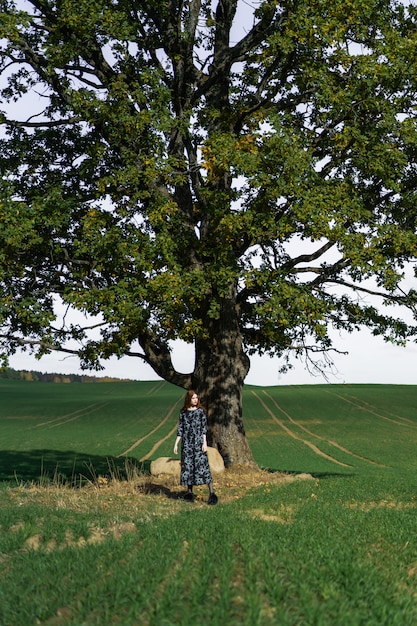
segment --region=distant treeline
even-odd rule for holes
[[[0,368],[0,379],[16,380],[35,381],[59,383],[70,383],[77,382],[81,383],[96,382],[116,382],[125,381],[128,379],[121,379],[107,376],[103,377],[99,377],[90,375],[66,374],[50,373],[46,373],[30,370],[15,370],[11,368]]]

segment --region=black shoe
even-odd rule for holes
[[[218,498],[214,492],[209,494],[208,503],[210,505],[216,505],[218,502]]]
[[[194,502],[195,498],[194,494],[191,492],[186,492],[184,496],[184,500],[191,502]]]

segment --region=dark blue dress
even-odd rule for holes
[[[192,410],[181,410],[179,419],[177,435],[181,438],[181,468],[180,481],[181,485],[197,485],[208,484],[212,482],[212,478],[208,462],[208,454],[202,452],[203,439],[203,435],[207,433],[207,417],[205,411],[200,408]]]

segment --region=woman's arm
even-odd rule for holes
[[[174,446],[174,454],[178,454],[178,445],[182,437],[183,433],[183,412],[181,411],[180,413],[177,430],[177,437]]]
[[[174,446],[174,454],[177,454],[178,452],[178,445],[181,439],[181,437],[179,436],[177,436]]]

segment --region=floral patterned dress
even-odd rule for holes
[[[181,468],[180,481],[181,485],[197,485],[208,484],[212,482],[212,478],[208,462],[208,454],[202,452],[203,439],[203,435],[207,433],[207,417],[205,411],[200,408],[192,410],[181,410],[179,418],[177,436],[181,437]]]

